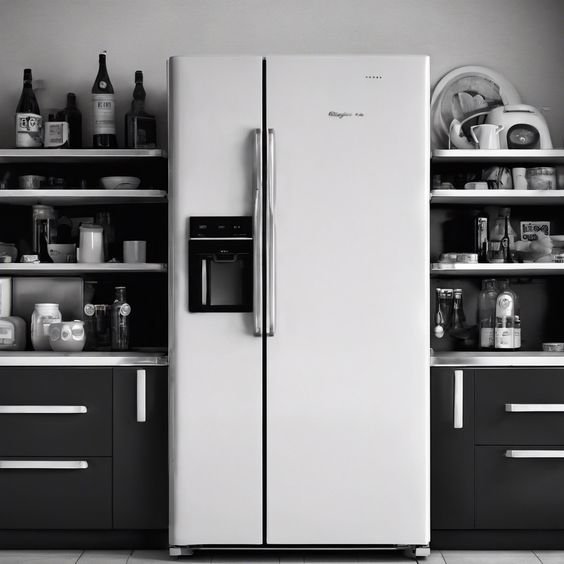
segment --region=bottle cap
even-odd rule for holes
[[[135,70],[135,82],[143,82],[143,73],[141,70],[137,70],[136,72]]]
[[[24,81],[31,81],[32,79],[32,71],[30,68],[26,68],[25,70],[24,68]]]

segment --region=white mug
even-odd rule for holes
[[[146,263],[146,241],[123,241],[123,253],[124,263]]]
[[[473,126],[470,128],[472,137],[477,144],[479,149],[500,149],[500,145],[499,134],[505,127],[493,124],[482,124]]]
[[[513,185],[515,190],[527,190],[526,167],[518,167],[516,168],[512,168]]]

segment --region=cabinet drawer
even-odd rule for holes
[[[484,445],[564,445],[564,369],[513,368],[511,369],[481,369],[475,371],[476,397],[475,401],[476,413],[476,443]]]
[[[515,449],[508,447],[476,447],[476,529],[564,529],[564,458],[551,456],[564,456],[564,449],[545,449],[541,450],[536,447],[522,447]],[[512,453],[516,458],[508,458],[505,453]]]
[[[112,373],[111,369],[69,368],[17,368],[0,368],[0,456],[111,456],[112,452]]]
[[[87,529],[112,528],[111,498],[111,458],[44,459],[14,458],[0,457],[0,498],[2,502],[2,509],[0,513],[0,529]]]

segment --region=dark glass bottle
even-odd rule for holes
[[[37,100],[32,87],[32,73],[31,69],[24,69],[22,92],[16,110],[16,147],[25,147],[30,148],[42,146],[42,120]]]
[[[511,256],[511,251],[509,231],[509,217],[507,214],[505,217],[505,221],[504,234],[501,240],[501,247],[503,254],[503,259],[505,263],[509,263],[513,262]]]
[[[146,93],[143,84],[143,72],[139,70],[135,72],[135,87],[133,93],[133,98],[130,111],[125,114],[125,146],[128,148],[143,148],[147,149],[156,147],[156,120],[154,116],[147,113],[144,106],[145,104]]]
[[[76,104],[76,95],[70,91],[67,95],[67,103],[65,108],[57,114],[57,120],[66,121],[69,125],[69,147],[73,149],[82,148],[82,115]]]
[[[111,320],[111,346],[112,350],[119,351],[128,350],[129,346],[130,326],[130,321],[129,316],[131,312],[131,307],[126,300],[126,288],[122,286],[115,288],[115,299],[112,305]]]
[[[99,70],[93,85],[92,90],[93,122],[93,147],[101,149],[110,148],[117,148],[117,143],[115,123],[115,101],[114,90],[109,77],[106,65],[106,54],[102,52],[99,56]]]

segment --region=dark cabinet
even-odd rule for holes
[[[474,528],[474,371],[470,369],[433,368],[431,375],[431,524],[433,529],[465,529]]]
[[[123,368],[114,369],[114,410],[113,455],[114,529],[163,529],[168,527],[168,400],[167,369],[159,367]]]

